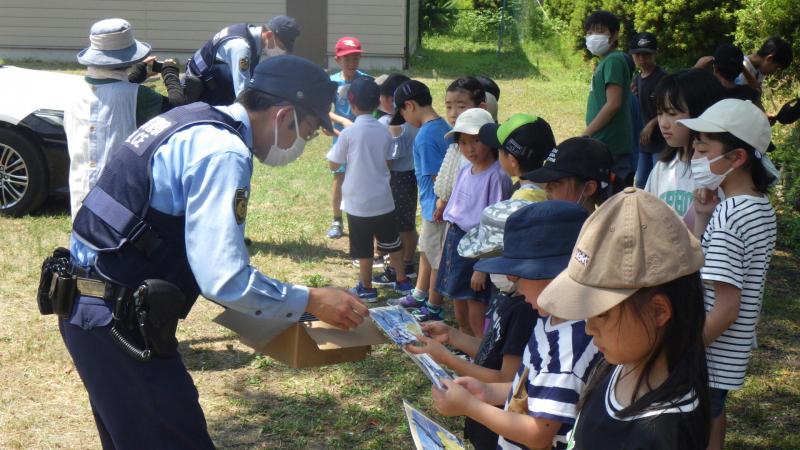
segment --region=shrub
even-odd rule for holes
[[[510,42],[518,38],[517,22],[513,14],[508,11],[503,15],[500,9],[490,8],[483,9],[459,10],[455,22],[452,26],[450,34],[455,37],[466,39],[476,42],[497,40],[502,16],[504,25],[503,32],[503,38],[504,42]]]
[[[458,12],[455,7],[455,0],[423,0],[422,7],[422,19],[423,29],[427,32],[432,32],[443,31],[450,28]]]

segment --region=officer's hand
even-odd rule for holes
[[[351,329],[356,327],[362,323],[364,318],[369,314],[368,309],[362,301],[352,294],[341,289],[331,288],[311,288],[309,292],[309,298],[306,311],[312,314],[324,322],[343,329]]]

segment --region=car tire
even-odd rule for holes
[[[10,128],[0,128],[0,213],[12,216],[21,216],[33,211],[41,205],[45,199],[48,191],[47,165],[40,146],[30,138],[21,132]]]

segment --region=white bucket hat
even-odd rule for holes
[[[113,18],[99,21],[92,26],[90,32],[90,46],[78,53],[77,58],[81,65],[101,67],[111,69],[130,66],[145,59],[150,53],[151,49],[150,45],[135,39],[130,23],[123,19]]]

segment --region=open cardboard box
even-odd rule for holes
[[[371,350],[371,346],[387,342],[385,337],[368,316],[359,327],[349,331],[341,330],[318,320],[289,323],[282,321],[256,318],[228,309],[213,320],[215,322],[230,329],[240,335],[240,342],[293,368],[314,367],[363,360]]]

